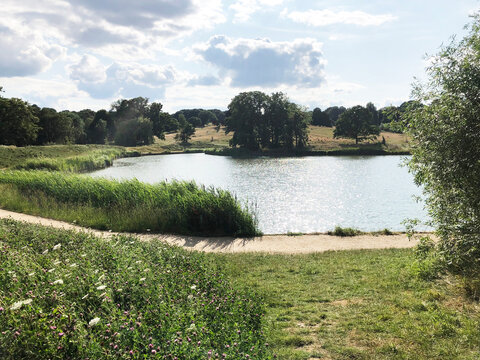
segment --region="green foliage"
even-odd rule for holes
[[[328,235],[338,236],[343,237],[349,237],[356,236],[361,234],[361,231],[358,230],[353,228],[343,228],[337,225],[333,231],[327,231]]]
[[[295,148],[302,148],[306,146],[308,142],[308,118],[305,110],[289,101],[285,94],[280,92],[274,93],[269,96],[259,91],[246,92],[241,93],[234,98],[229,105],[229,116],[226,120],[226,133],[233,132],[233,136],[230,142],[231,146],[240,146],[250,150],[258,150],[261,148],[277,148],[281,147],[289,149]]]
[[[478,117],[480,106],[478,99],[480,95],[480,19],[478,14],[470,26],[470,34],[459,42],[453,41],[431,59],[431,66],[427,69],[428,79],[426,83],[416,85],[414,89],[415,100],[429,105],[416,108],[410,112],[409,125],[409,132],[412,138],[412,157],[409,164],[417,183],[422,185],[427,198],[426,203],[440,241],[438,245],[439,256],[444,259],[450,271],[472,278],[478,278],[480,273],[480,124]]]
[[[34,143],[36,141],[39,128],[38,124],[39,120],[32,108],[29,104],[19,99],[14,98],[8,99],[0,97],[0,144],[22,146]]]
[[[0,206],[16,211],[32,213],[77,223],[86,226],[117,231],[143,232],[149,229],[154,232],[183,234],[253,236],[259,233],[253,215],[243,208],[229,192],[218,189],[199,186],[192,182],[162,182],[155,185],[141,183],[137,180],[117,181],[65,173],[33,171],[5,171],[0,173],[0,184],[4,185],[0,194]]]
[[[380,131],[377,125],[374,124],[371,111],[361,106],[355,106],[348,109],[343,113],[340,116],[336,123],[336,127],[334,131],[334,138],[350,138],[355,139],[356,145],[360,141],[379,135]]]
[[[321,126],[331,127],[332,123],[328,114],[317,107],[313,110],[312,117],[312,125]]]
[[[153,143],[153,131],[152,122],[148,119],[141,117],[136,119],[126,120],[119,124],[115,136],[115,144],[117,145],[135,147],[133,146],[148,145]]]
[[[184,144],[187,144],[188,142],[195,133],[195,128],[191,123],[187,122],[186,122],[179,132],[175,137],[176,140],[179,141]]]
[[[206,359],[211,358],[244,359],[272,359],[263,334],[264,305],[257,294],[250,290],[242,290],[230,284],[219,269],[201,253],[191,252],[156,241],[142,242],[133,237],[117,236],[108,241],[86,234],[29,225],[8,220],[0,220],[0,340],[1,359],[143,359],[153,357],[172,359]]]

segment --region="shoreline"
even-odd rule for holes
[[[343,237],[325,234],[295,235],[266,235],[258,237],[248,238],[218,237],[206,237],[160,234],[118,233],[87,228],[61,221],[0,209],[0,218],[4,218],[63,229],[90,233],[96,236],[108,239],[115,235],[123,234],[137,237],[141,241],[147,241],[158,240],[190,250],[206,252],[231,253],[259,253],[282,254],[304,254],[331,251],[398,248],[411,248],[418,244],[418,238],[410,239],[403,233],[395,233],[391,235],[381,235],[363,234],[350,237]]]

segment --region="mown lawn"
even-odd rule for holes
[[[293,256],[253,254],[223,255],[211,255],[224,266],[234,284],[257,291],[264,296],[267,308],[266,318],[269,325],[268,339],[279,359],[480,359],[480,304],[466,298],[461,286],[453,277],[434,281],[421,280],[417,275],[413,250],[385,250],[381,251],[349,251]]]

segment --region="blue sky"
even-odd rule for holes
[[[337,105],[352,106],[373,101],[379,108],[391,104],[397,105],[409,98],[413,77],[422,78],[427,61],[424,54],[433,54],[453,35],[464,36],[463,26],[470,21],[469,16],[480,8],[478,0],[372,0],[368,1],[298,0],[81,0],[2,0],[0,11],[0,83],[7,97],[19,97],[37,105],[71,110],[108,108],[116,99],[144,96],[163,103],[166,111],[197,107],[225,109],[232,98],[241,91],[258,90],[266,92],[283,91],[295,102],[310,108]]]

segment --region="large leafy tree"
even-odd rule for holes
[[[480,277],[480,99],[480,18],[477,14],[469,27],[470,32],[465,38],[458,42],[453,41],[431,59],[431,65],[427,70],[428,80],[423,83],[417,83],[414,88],[414,96],[417,101],[429,105],[420,107],[410,113],[409,131],[412,138],[412,156],[409,167],[414,173],[416,182],[422,185],[427,196],[426,203],[439,239],[438,248],[440,256],[452,271],[471,277]]]
[[[327,112],[321,110],[321,109],[317,107],[313,110],[312,115],[312,125],[321,126],[331,127],[332,125],[330,118]]]
[[[336,123],[336,127],[334,131],[334,138],[348,138],[355,139],[356,145],[360,141],[379,135],[379,128],[374,122],[371,111],[361,106],[355,106],[348,109],[343,113],[340,116]]]
[[[22,146],[33,144],[36,140],[39,129],[38,124],[39,120],[35,113],[33,108],[27,103],[20,99],[14,98],[8,99],[0,97],[0,144]]]

